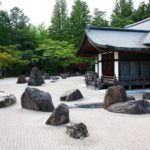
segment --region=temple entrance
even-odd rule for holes
[[[113,53],[109,53],[107,54],[102,54],[102,75],[105,76],[114,76],[114,54]]]

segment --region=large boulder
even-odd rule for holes
[[[16,103],[16,98],[14,94],[5,93],[4,91],[0,91],[0,108],[6,107],[12,105]]]
[[[59,104],[57,108],[56,106],[56,108],[46,122],[47,125],[60,125],[68,123],[70,119],[69,118],[69,109],[67,105],[62,103],[63,104]]]
[[[86,137],[90,135],[89,134],[86,126],[84,123],[77,123],[79,124],[67,125],[66,128],[66,133],[71,137],[77,139],[81,139]]]
[[[54,107],[51,96],[49,93],[39,90],[39,89],[27,87],[23,94],[22,93],[21,100],[21,104],[23,108],[34,110],[38,111],[51,112],[54,110]]]
[[[117,113],[133,114],[139,114],[150,113],[150,104],[149,102],[145,100],[140,100],[136,101],[134,100],[130,100],[132,101],[122,102],[110,105],[107,109],[109,111]]]
[[[23,75],[22,75],[18,77],[17,84],[22,84],[27,83],[27,80],[25,76]]]
[[[82,94],[81,93],[78,89],[72,89],[74,90],[70,90],[63,94],[60,98],[61,101],[73,101],[83,98]]]
[[[33,67],[35,68],[32,68],[28,82],[28,85],[31,86],[39,86],[43,84],[44,84],[44,80],[39,69],[37,67]]]
[[[127,97],[126,91],[124,87],[119,85],[115,86],[113,86],[108,88],[105,95],[104,100],[104,108],[107,109],[107,107],[111,105],[112,104],[120,102],[124,102],[128,100]]]

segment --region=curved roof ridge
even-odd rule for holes
[[[127,30],[127,28],[135,26],[145,22],[150,21],[150,17],[149,17],[145,19],[134,23],[132,24],[127,25],[123,28],[126,28]]]
[[[107,27],[101,27],[91,26],[87,26],[86,29],[88,31],[90,31],[90,29],[97,30],[103,30],[114,31],[118,31],[131,32],[150,32],[150,30],[145,30],[131,29],[121,28]]]

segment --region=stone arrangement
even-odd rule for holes
[[[16,103],[16,98],[14,94],[10,94],[3,92],[5,91],[0,91],[0,108],[7,107],[12,105]]]
[[[54,110],[54,107],[51,96],[49,93],[39,90],[39,89],[27,87],[21,97],[21,104],[23,108],[34,110],[38,111],[51,112]]]
[[[107,107],[111,105],[112,104],[120,102],[124,102],[128,100],[127,97],[126,91],[124,87],[119,85],[115,86],[113,86],[108,88],[105,95],[104,100],[104,108],[107,109]]]
[[[22,84],[27,83],[27,80],[25,76],[23,75],[22,75],[18,77],[17,84]]]
[[[80,91],[81,90],[75,89],[71,90],[70,90],[63,94],[60,98],[61,101],[73,101],[78,100],[82,98],[83,98],[83,96]]]
[[[70,119],[69,118],[69,109],[67,105],[62,103],[63,104],[59,104],[58,107],[57,106],[51,115],[46,122],[47,125],[60,125],[68,123]]]
[[[39,86],[43,84],[44,84],[44,80],[39,69],[37,67],[33,67],[35,68],[32,68],[28,82],[28,85],[31,86]]]
[[[77,139],[81,139],[89,136],[89,135],[86,125],[83,123],[77,123],[79,124],[67,125],[66,128],[66,133],[71,137]]]
[[[150,103],[147,101],[146,101],[149,97],[150,95],[149,95],[146,93],[143,94],[143,99],[147,99],[145,100],[136,100],[134,96],[133,96],[128,95],[127,97],[126,91],[123,86],[118,85],[117,86],[113,86],[108,88],[105,95],[104,100],[104,108],[111,112],[119,113],[132,114],[139,114],[150,113]]]

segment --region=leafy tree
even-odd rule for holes
[[[10,37],[11,33],[10,35],[11,30],[10,21],[8,13],[5,11],[0,11],[0,34],[1,32],[0,38],[0,42],[2,45],[6,45],[10,43]]]
[[[113,10],[111,17],[111,26],[116,27],[124,27],[125,25],[133,23],[132,16],[134,8],[133,10],[133,4],[132,0],[116,0],[115,8]]]
[[[35,54],[36,52],[37,56],[40,56],[38,64],[38,66],[43,66],[44,71],[45,70],[49,70],[51,72],[56,72],[54,73],[65,71],[68,69],[71,64],[75,64],[79,61],[78,60],[75,55],[75,52],[76,50],[73,44],[69,44],[69,43],[65,41],[59,42],[61,41],[54,41],[50,39],[48,40],[38,48],[35,50]],[[47,65],[44,65],[45,64]]]
[[[51,25],[49,29],[50,34],[50,38],[54,40],[62,40],[60,41],[64,40],[64,39],[65,33],[64,35],[65,29],[67,18],[67,7],[66,0],[56,0],[56,3],[53,10],[53,13],[51,21]]]
[[[106,13],[102,11],[101,11],[97,8],[95,8],[94,11],[94,17],[93,15],[91,25],[99,27],[105,27],[109,26],[108,22],[105,18]]]
[[[37,45],[35,38],[31,33],[30,30],[29,18],[22,12],[22,10],[17,7],[15,7],[10,10],[10,19],[11,29],[12,27],[11,32],[11,36],[12,34],[11,38],[12,40],[11,44],[16,45],[16,49],[23,50],[30,49],[34,49]]]
[[[45,42],[48,38],[48,30],[45,25],[46,24],[42,23],[37,27],[37,33],[38,37],[37,35],[38,41],[38,43],[41,44]]]
[[[17,7],[15,7],[11,9],[10,12],[10,16],[11,24],[12,28],[17,30],[18,29],[23,29],[28,27],[29,23],[29,18],[24,14],[22,10]]]
[[[86,25],[90,24],[90,18],[91,18],[89,9],[87,3],[83,1],[79,0],[75,0],[75,2],[72,8],[71,15],[69,19],[69,30],[70,28],[68,35],[69,35],[68,37],[70,41],[70,42],[75,44],[75,46],[79,46],[79,44],[80,44],[83,37],[84,32]]]

